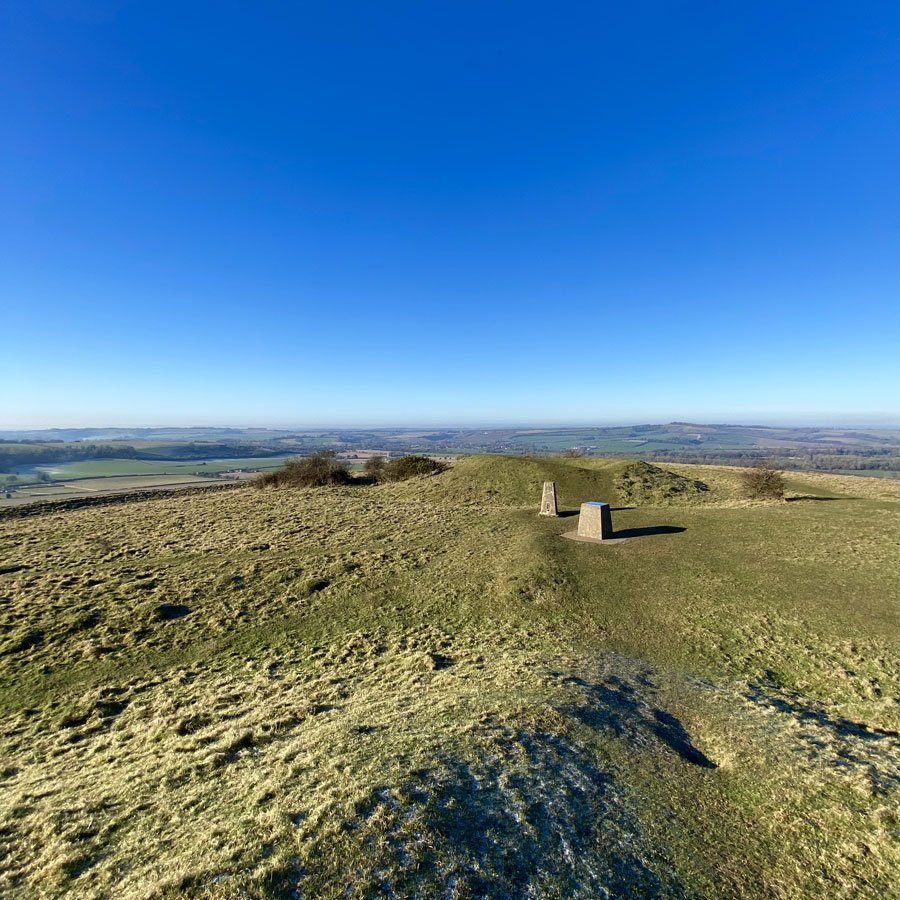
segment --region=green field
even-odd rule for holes
[[[668,451],[689,448],[708,450],[752,447],[756,443],[753,438],[747,435],[729,433],[703,434],[687,434],[683,432],[672,432],[664,427],[643,431],[631,428],[611,429],[564,429],[557,431],[520,432],[511,436],[510,442],[525,449],[538,449],[551,452],[558,452],[574,447],[589,448],[593,453],[608,454],[630,454],[640,452]]]
[[[835,470],[835,474],[854,476],[871,477],[893,479],[900,479],[900,471],[859,470]]]
[[[186,486],[207,486],[215,483],[212,479],[185,474],[181,475],[129,475],[117,476],[111,475],[45,484],[32,484],[17,488],[9,499],[0,499],[0,506],[17,505],[30,502],[66,499],[112,493],[127,492],[155,488]]]
[[[900,588],[900,485],[886,480],[793,474],[787,503],[742,500],[739,472],[723,467],[674,466],[638,471],[621,461],[471,457],[439,475],[396,484],[297,490],[236,489],[0,520],[0,584],[4,600],[0,637],[1,893],[4,897],[631,897],[894,897],[900,876]],[[620,542],[597,546],[564,540],[578,518],[536,516],[543,480],[556,480],[565,514],[587,499],[610,500]]]
[[[277,457],[194,460],[160,460],[116,459],[87,460],[52,466],[37,466],[36,471],[46,472],[54,481],[66,481],[78,479],[133,475],[186,475],[195,474],[212,475],[238,469],[265,471],[281,467],[288,456]]]
[[[37,468],[60,472],[60,478],[192,473],[206,465],[266,467],[266,462],[325,449],[351,453],[376,450],[396,455],[413,452],[428,454],[517,453],[558,454],[574,450],[591,457],[619,455],[671,462],[749,465],[762,460],[782,469],[848,472],[897,471],[900,467],[900,431],[888,429],[803,428],[697,424],[673,422],[669,424],[570,428],[392,430],[281,431],[261,429],[68,429],[19,433],[0,432],[0,436],[21,436],[22,440],[0,439],[0,486],[16,483],[11,478],[33,474]]]

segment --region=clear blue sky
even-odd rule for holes
[[[900,421],[900,9],[895,0],[855,2],[416,2],[92,2],[88,0],[9,0],[0,13],[0,292],[2,315],[0,427],[120,424],[365,424],[625,422],[669,420],[839,422]]]

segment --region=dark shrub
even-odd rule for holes
[[[408,455],[401,458],[384,463],[381,480],[390,481],[399,481],[421,475],[431,475],[445,471],[448,467],[446,463],[423,456],[413,455]]]
[[[785,487],[782,475],[778,472],[765,466],[761,466],[742,472],[741,479],[744,494],[747,498],[756,499],[783,499]]]
[[[379,455],[368,458],[365,463],[364,468],[366,475],[376,481],[382,480],[386,463],[385,457]]]
[[[353,480],[345,464],[336,459],[334,451],[323,451],[309,456],[288,460],[282,469],[262,475],[255,483],[257,487],[305,487],[346,484]]]

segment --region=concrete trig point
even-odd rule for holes
[[[613,537],[613,533],[610,506],[605,502],[592,501],[581,504],[577,535],[578,537],[596,540],[605,540]]]
[[[558,511],[556,489],[556,484],[552,481],[546,481],[543,485],[543,492],[540,511],[540,515],[554,517],[558,516]]]

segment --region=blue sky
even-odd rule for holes
[[[435,2],[329,3],[12,1],[0,13],[0,294],[3,310],[0,427],[120,424],[346,424],[595,423],[679,420],[883,424],[900,421],[900,75],[897,2],[648,2],[622,3]]]

